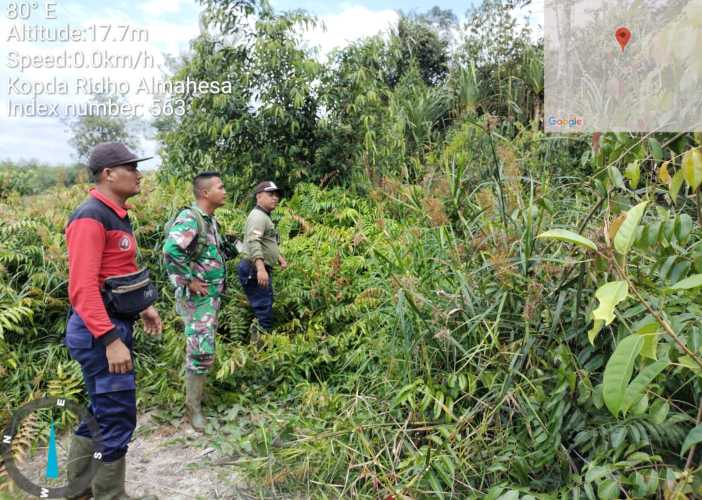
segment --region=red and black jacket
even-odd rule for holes
[[[105,345],[117,337],[117,332],[105,308],[100,291],[103,281],[108,277],[125,274],[137,271],[136,256],[136,244],[126,207],[120,206],[93,188],[89,198],[71,214],[65,231],[68,253],[69,276],[68,281],[69,300],[73,309],[83,321],[93,337],[100,338]]]

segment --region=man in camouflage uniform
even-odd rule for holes
[[[272,181],[265,181],[258,184],[255,189],[256,205],[247,218],[245,228],[244,244],[240,263],[238,269],[238,277],[255,314],[260,328],[265,331],[270,331],[273,327],[273,298],[272,273],[275,266],[279,264],[282,270],[288,266],[285,258],[281,255],[278,245],[278,234],[269,214],[276,208],[282,193],[280,189]],[[256,341],[259,332],[255,329],[252,333],[252,340]]]
[[[215,334],[218,324],[218,313],[225,284],[225,259],[217,222],[214,216],[215,210],[225,204],[226,190],[218,173],[208,172],[197,175],[193,180],[193,190],[196,202],[191,207],[180,212],[166,235],[163,247],[166,268],[171,284],[175,287],[176,310],[182,318],[185,326],[186,346],[186,408],[192,427],[199,432],[204,430],[205,420],[201,410],[202,393],[207,374],[214,362],[215,348]],[[203,222],[206,233],[206,241],[198,231]]]

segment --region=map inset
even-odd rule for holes
[[[702,131],[702,0],[545,0],[545,131],[550,132],[593,132],[597,131],[666,132]]]

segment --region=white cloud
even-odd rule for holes
[[[39,95],[38,102],[46,104],[58,104],[63,110],[67,104],[79,104],[87,101],[91,95],[79,95],[75,93],[76,81],[80,78],[98,81],[104,78],[127,82],[131,90],[127,97],[132,104],[141,104],[147,111],[152,102],[152,96],[147,94],[136,95],[135,90],[142,77],[161,79],[161,67],[164,63],[163,52],[177,54],[187,49],[191,39],[199,34],[198,16],[190,16],[182,22],[150,21],[137,20],[113,8],[88,13],[83,12],[78,16],[68,16],[73,6],[66,4],[66,10],[62,9],[60,18],[51,27],[62,26],[69,22],[72,27],[85,29],[93,25],[112,25],[112,35],[117,34],[119,25],[148,29],[149,42],[129,42],[105,43],[100,42],[42,43],[9,41],[4,38],[0,49],[0,157],[13,159],[34,158],[49,163],[67,163],[73,160],[65,125],[58,118],[44,117],[8,117],[8,102],[28,104],[32,102],[33,96],[10,95],[10,81],[16,78],[33,82],[65,81],[68,85],[69,95]],[[143,52],[154,58],[154,67],[140,70],[121,69],[69,68],[62,69],[44,68],[29,68],[24,71],[9,68],[8,56],[11,51],[26,56],[59,56],[66,52],[70,54],[83,54],[88,62],[94,53],[107,52],[111,54],[134,55]],[[0,33],[8,33],[14,22],[0,17]],[[152,141],[143,141],[144,152],[152,154],[158,146]],[[147,112],[145,118],[151,118]]]
[[[166,13],[170,14],[179,12],[185,0],[150,0],[140,4],[139,9],[149,15],[156,16]]]
[[[544,30],[544,0],[532,0],[531,4],[514,11],[514,15],[517,20],[519,25],[521,26],[526,18],[528,23],[531,27],[536,38],[543,36]]]
[[[390,10],[373,11],[364,6],[344,4],[343,9],[337,14],[319,17],[326,28],[326,31],[320,26],[304,34],[303,38],[310,48],[318,46],[320,50],[319,55],[322,60],[335,48],[347,46],[354,41],[364,37],[372,36],[385,31],[397,22],[399,17],[396,11]]]
[[[0,126],[0,159],[10,158],[14,160],[23,159],[35,159],[46,162],[54,163],[58,160],[69,159],[72,153],[72,147],[68,144],[69,136],[65,133],[63,124],[58,120],[53,119],[39,120],[25,120],[19,125],[14,124],[10,125],[9,120],[3,119]]]
[[[106,49],[114,53],[135,54],[145,49],[154,57],[157,68],[139,71],[122,70],[32,69],[25,72],[24,77],[37,81],[49,81],[54,77],[72,82],[81,77],[108,78],[127,81],[132,89],[129,100],[135,104],[151,105],[151,95],[136,96],[133,91],[141,78],[161,75],[158,65],[163,63],[162,51],[175,55],[188,50],[190,41],[199,34],[199,21],[196,10],[189,7],[184,0],[150,0],[140,4],[137,11],[153,15],[148,19],[143,16],[131,17],[124,12],[108,6],[88,12],[73,3],[62,4],[60,24],[69,22],[73,25],[84,28],[93,24],[127,24],[136,28],[148,28],[149,43],[137,42],[113,44],[83,42],[68,44],[36,44],[13,42],[0,44],[0,156],[16,159],[33,157],[51,163],[64,163],[72,160],[66,128],[59,120],[39,118],[7,118],[8,85],[9,76],[20,76],[17,71],[8,69],[6,65],[8,51],[15,50],[38,55],[57,54],[65,50],[91,53],[96,50]],[[337,6],[339,13],[319,16],[326,29],[320,26],[301,35],[308,47],[318,47],[320,60],[326,59],[333,49],[346,46],[361,38],[387,32],[398,21],[398,13],[392,9],[373,10],[361,5],[345,2]],[[543,26],[543,0],[534,0],[529,8],[515,14],[521,19],[529,13],[529,23]],[[64,96],[47,96],[44,102],[77,103],[86,101],[89,97],[74,95]],[[166,21],[158,18],[158,14],[182,12],[177,21]],[[144,152],[151,155],[157,148],[157,143],[144,140]],[[7,33],[11,24],[7,19],[0,17],[0,33]]]
[[[8,117],[9,85],[5,85],[10,78],[20,77],[30,81],[47,82],[55,78],[69,83],[70,95],[49,95],[39,98],[42,103],[64,105],[87,102],[89,95],[76,95],[74,89],[77,78],[91,78],[97,81],[106,78],[128,82],[131,91],[128,97],[131,103],[148,107],[152,101],[152,95],[135,95],[135,90],[142,77],[161,76],[159,65],[163,64],[163,52],[178,54],[188,50],[190,41],[200,33],[197,15],[190,15],[182,22],[169,22],[157,19],[136,19],[110,6],[93,12],[78,11],[77,5],[65,3],[59,23],[69,22],[72,26],[86,28],[94,24],[99,25],[110,24],[114,27],[121,25],[148,29],[149,41],[116,43],[82,42],[44,44],[20,42],[3,43],[0,49],[0,79],[5,82],[0,87],[0,151],[0,155],[14,159],[35,158],[50,163],[64,163],[72,161],[71,148],[67,144],[69,137],[64,124],[59,119],[32,117]],[[398,14],[391,10],[373,11],[363,6],[344,3],[339,13],[320,17],[327,30],[320,27],[303,34],[303,38],[310,47],[318,45],[320,58],[324,58],[335,48],[345,46],[360,38],[384,32],[397,21]],[[143,70],[29,68],[22,73],[6,66],[9,51],[17,51],[27,55],[60,55],[65,51],[82,53],[88,55],[101,50],[122,54],[133,54],[146,50],[155,60],[155,68]],[[185,0],[152,0],[138,6],[142,12],[153,14],[179,12]],[[153,140],[144,140],[144,153],[152,154],[158,146]],[[12,23],[0,17],[0,32],[8,33]],[[31,96],[11,96],[14,102],[31,103]]]

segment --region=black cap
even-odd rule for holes
[[[153,158],[153,156],[139,158],[126,147],[123,143],[113,142],[105,142],[95,146],[92,151],[89,158],[88,167],[93,173],[97,173],[103,169],[120,165],[129,164],[146,160]]]
[[[272,181],[264,181],[255,186],[254,195],[263,192],[278,192],[279,196],[282,196],[283,191]]]

